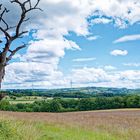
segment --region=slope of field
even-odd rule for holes
[[[76,140],[139,140],[140,138],[140,109],[130,109],[126,110],[118,110],[96,111],[82,112],[60,113],[31,113],[9,112],[0,112],[0,140],[15,140],[19,139],[24,140]]]

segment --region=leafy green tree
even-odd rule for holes
[[[0,101],[0,110],[8,110],[8,109],[10,105],[11,104],[7,101],[5,100],[1,100],[3,101]]]
[[[95,109],[96,105],[95,107],[95,103],[93,99],[89,98],[83,98],[85,99],[80,99],[78,104],[77,109],[81,111],[85,111]]]
[[[60,100],[54,99],[52,100],[51,100],[49,104],[50,108],[49,107],[50,111],[51,112],[60,112],[62,108],[62,106],[59,101]]]
[[[127,106],[127,107],[134,108],[139,108],[140,106],[140,96],[136,95],[132,96],[130,96],[128,97],[126,102]]]

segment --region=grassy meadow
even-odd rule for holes
[[[8,96],[6,96],[5,99],[6,100],[10,102],[10,104],[16,104],[20,103],[24,104],[28,103],[32,103],[36,101],[39,101],[52,99],[53,98],[48,98],[36,96],[24,96],[12,98]]]
[[[25,104],[31,104],[35,102],[36,101],[46,101],[51,100],[54,98],[52,97],[48,97],[34,96],[24,96],[18,97],[14,96],[13,98],[9,96],[6,96],[4,99],[4,100],[9,101],[10,104],[20,104],[18,103]],[[74,99],[76,100],[78,98],[65,98],[65,100]]]
[[[139,140],[140,136],[140,110],[138,109],[130,109],[126,110],[115,110],[93,111],[83,112],[61,113],[32,113],[10,112],[0,112],[0,140],[20,140],[18,139],[25,140]]]

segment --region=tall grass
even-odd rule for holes
[[[126,111],[128,110],[121,111],[117,110],[119,111],[103,111],[90,112],[68,113],[27,113],[5,112],[0,112],[0,140],[140,140],[140,111],[138,110],[134,110]],[[13,118],[7,117],[8,116],[12,116],[13,114]]]
[[[29,122],[25,121],[19,121],[12,119],[7,119],[9,120],[4,119],[0,119],[0,140],[39,140],[41,136],[41,134],[38,130],[38,127],[36,123]]]
[[[1,118],[0,121],[0,140],[120,140],[114,137],[110,134],[98,132],[96,132],[89,130],[83,129],[79,127],[70,127],[61,125],[53,124],[47,124],[42,122],[24,121],[20,121],[12,119],[5,119]]]

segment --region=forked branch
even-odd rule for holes
[[[13,50],[14,51],[9,50],[10,54],[6,59],[6,63],[8,63],[17,52],[22,49],[26,47],[26,44],[24,44],[20,46]]]
[[[8,23],[4,18],[5,14],[6,14],[10,11],[5,7],[4,8],[2,4],[0,4],[0,30],[5,36],[6,40],[5,47],[4,47],[2,52],[0,52],[4,54],[5,55],[1,55],[5,57],[8,51],[10,50],[11,44],[13,41],[19,38],[21,38],[25,35],[24,34],[28,33],[28,31],[21,31],[21,28],[23,23],[28,21],[29,20],[31,19],[27,17],[28,13],[33,10],[37,10],[35,9],[42,10],[38,7],[40,0],[36,0],[36,3],[34,4],[33,5],[31,0],[27,0],[23,2],[21,1],[23,0],[12,0],[9,2],[17,4],[20,7],[21,11],[20,17],[15,26],[11,27]],[[8,61],[11,60],[13,55],[15,55],[16,52],[21,49],[25,47],[25,45],[21,45],[21,46],[16,48],[10,55],[7,59]],[[12,29],[13,29],[12,31],[12,35],[11,35],[9,30]]]

